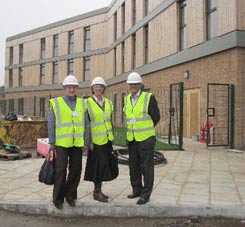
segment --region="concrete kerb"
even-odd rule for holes
[[[161,218],[190,217],[194,216],[205,217],[215,217],[238,218],[245,218],[245,206],[213,206],[191,205],[170,205],[172,204],[157,205],[147,204],[142,206],[136,205],[109,204],[101,204],[83,203],[79,203],[76,207],[72,208],[66,203],[63,210],[58,210],[54,207],[52,203],[47,204],[47,203],[40,204],[28,203],[2,202],[1,200],[0,205],[0,209],[8,211],[24,213],[30,214],[45,215],[67,217],[91,216],[110,217],[138,217]]]

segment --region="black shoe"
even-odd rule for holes
[[[126,197],[130,199],[136,198],[140,196],[140,193],[133,193],[131,194],[130,194]]]
[[[53,202],[54,206],[58,209],[60,210],[63,209],[63,203],[61,202]]]
[[[67,202],[71,207],[75,207],[76,205],[75,201],[72,199],[71,200],[67,200]]]
[[[148,201],[149,203],[149,198],[145,198],[141,197],[137,202],[138,205],[142,205],[147,203]]]

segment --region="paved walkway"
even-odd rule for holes
[[[72,208],[65,204],[64,208],[61,212],[55,208],[51,202],[52,190],[52,186],[45,185],[38,182],[38,173],[41,165],[44,159],[40,158],[34,159],[28,159],[13,161],[0,161],[0,208],[22,212],[47,214],[58,215],[67,215],[132,216],[165,217],[188,216],[192,215],[207,216],[215,216],[219,215],[227,217],[234,217],[245,218],[245,154],[230,152],[224,149],[216,148],[206,150],[205,145],[189,140],[185,140],[184,145],[185,151],[163,151],[169,164],[155,166],[155,178],[154,189],[149,203],[142,206],[136,205],[137,199],[127,199],[127,194],[131,193],[131,188],[129,180],[128,166],[120,165],[120,174],[116,180],[103,184],[103,191],[110,196],[110,202],[105,204],[92,200],[93,183],[81,180],[78,190],[78,196],[77,207]],[[86,163],[86,156],[83,159],[83,171]]]

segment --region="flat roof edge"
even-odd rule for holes
[[[82,14],[68,18],[46,25],[30,30],[16,35],[12,36],[6,38],[6,42],[7,42],[24,37],[30,35],[47,30],[53,28],[77,21],[91,17],[106,13],[109,11],[110,7],[106,7],[99,9]]]

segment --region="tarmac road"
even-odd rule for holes
[[[53,217],[47,216],[29,215],[17,213],[8,212],[0,210],[0,227],[44,227],[42,226],[49,227],[94,227],[98,226],[103,227],[245,227],[245,221],[238,219],[226,219],[222,218],[212,219],[205,219],[196,217],[191,219],[185,218],[158,219],[142,218],[113,218],[85,217],[75,218]]]

